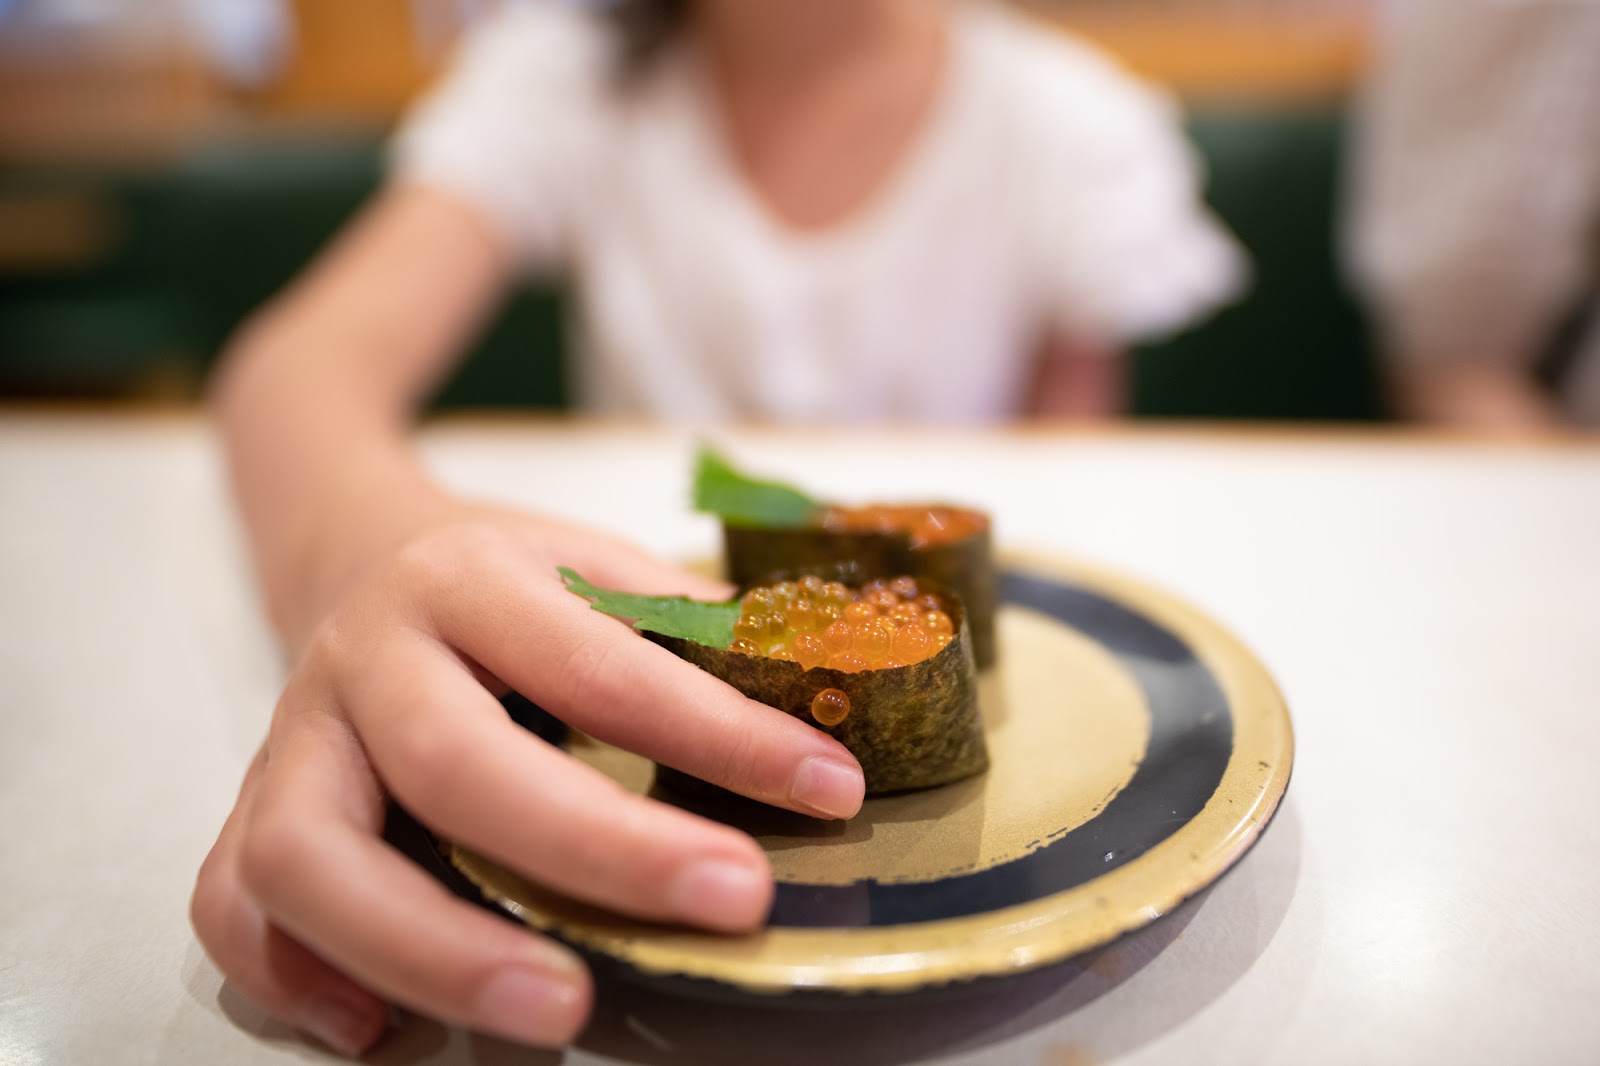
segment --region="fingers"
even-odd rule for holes
[[[351,763],[362,760],[358,742],[332,718],[283,730],[257,794],[238,858],[243,885],[277,926],[299,943],[314,944],[327,963],[382,995],[450,1021],[536,1044],[555,1045],[571,1040],[587,1016],[592,992],[582,963],[567,950],[454,898],[435,881],[380,841],[349,789]]]
[[[269,752],[252,764],[234,810],[198,876],[190,913],[200,939],[229,980],[264,1010],[356,1055],[382,1035],[389,999],[452,1021],[538,1044],[565,1043],[583,1023],[592,995],[587,974],[571,952],[463,903],[379,840],[386,789],[434,828],[566,894],[644,917],[743,931],[762,921],[773,889],[764,854],[743,834],[637,796],[514,727],[482,684],[502,679],[591,733],[756,798],[825,816],[851,815],[861,804],[860,768],[833,739],[739,694],[598,613],[560,586],[550,559],[525,537],[467,530],[406,558],[349,601],[313,642],[275,715]],[[718,598],[731,590],[602,539],[580,538],[560,554],[593,579],[617,587]]]
[[[849,818],[859,810],[865,790],[860,768],[848,751],[831,737],[786,714],[752,700],[598,612],[562,586],[550,568],[518,561],[465,566],[451,572],[457,594],[436,599],[431,619],[442,639],[565,721],[601,739],[761,801],[826,818]]]
[[[447,649],[421,634],[395,640],[369,659],[370,669],[351,683],[347,698],[368,752],[388,788],[409,808],[437,831],[496,858],[538,882],[571,896],[646,918],[694,924],[727,931],[747,930],[762,921],[771,903],[771,874],[762,850],[745,834],[624,791],[604,776],[515,727]]]
[[[363,1052],[381,1036],[387,1024],[388,1005],[273,927],[242,885],[239,872],[241,843],[266,760],[259,753],[247,773],[238,801],[198,875],[190,909],[191,922],[202,945],[225,977],[244,995],[268,1013],[310,1033],[334,1049],[352,1057]]]

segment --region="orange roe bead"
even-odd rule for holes
[[[930,645],[929,634],[919,626],[912,625],[898,628],[892,637],[891,648],[893,657],[903,662],[912,663],[920,661],[926,656]]]
[[[910,624],[919,624],[922,615],[914,603],[902,601],[889,610],[887,617],[898,626],[904,626]]]
[[[867,661],[859,654],[852,650],[840,651],[831,655],[827,664],[829,668],[849,673],[858,672],[867,668]]]
[[[761,648],[754,642],[747,639],[735,639],[730,645],[728,649],[748,655],[757,655],[761,654]]]
[[[889,649],[894,631],[892,625],[876,619],[872,621],[852,626],[853,648],[868,660],[882,657]]]
[[[854,596],[850,589],[841,582],[835,581],[825,582],[822,597],[823,601],[842,610],[854,600]]]
[[[874,592],[865,597],[865,601],[875,607],[879,613],[886,613],[899,604],[901,598],[887,587]]]
[[[830,653],[850,650],[850,646],[856,637],[848,622],[843,619],[839,619],[822,631],[822,641]]]
[[[848,695],[841,690],[829,688],[821,691],[814,697],[810,708],[813,718],[821,725],[831,727],[842,723],[850,713],[850,701]]]
[[[743,615],[734,623],[734,633],[736,638],[753,642],[758,642],[766,636],[770,615],[764,613]]]
[[[889,589],[902,599],[910,600],[915,598],[919,593],[919,588],[915,579],[909,576],[901,576],[892,580],[889,584]]]
[[[766,653],[767,657],[773,659],[783,661],[797,661],[796,655],[790,649],[786,644],[776,644],[769,649]]]
[[[932,653],[936,654],[941,651],[950,644],[953,639],[952,635],[935,635],[931,640],[931,645]]]
[[[922,612],[941,611],[944,609],[944,604],[936,595],[929,593],[917,597],[915,604]]]
[[[807,633],[795,637],[791,645],[794,660],[807,670],[823,665],[829,658],[829,650],[819,635]]]
[[[856,595],[858,599],[868,599],[872,594],[888,589],[888,580],[883,578],[874,578],[861,585]]]
[[[807,575],[799,580],[798,587],[800,596],[805,599],[816,600],[821,598],[827,583],[821,578],[815,575]]]
[[[932,610],[921,616],[920,625],[932,636],[949,636],[953,634],[953,623],[949,615],[941,610]]]
[[[878,617],[878,612],[875,606],[863,600],[856,600],[844,609],[844,617],[852,622],[861,621],[869,621]]]
[[[820,628],[820,616],[815,605],[808,601],[803,600],[796,603],[787,613],[787,628],[796,633],[812,632]]]
[[[798,584],[793,581],[783,581],[771,586],[773,594],[779,603],[787,604],[792,602],[798,598]]]
[[[742,614],[751,615],[769,613],[775,605],[775,597],[770,589],[762,587],[753,589],[746,593],[741,601]]]
[[[849,650],[853,640],[853,634],[851,624],[841,619],[835,621],[823,630],[821,638],[825,646],[830,653],[836,653]]]

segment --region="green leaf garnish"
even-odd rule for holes
[[[793,528],[807,525],[822,505],[794,487],[780,482],[755,479],[742,474],[709,448],[702,448],[697,455],[694,488],[694,505],[696,510],[717,515],[730,522],[761,527]]]
[[[741,613],[741,601],[707,602],[681,597],[649,596],[598,588],[569,567],[557,568],[569,591],[591,601],[594,609],[622,619],[631,619],[635,628],[714,647],[726,648],[732,643],[734,626]]]

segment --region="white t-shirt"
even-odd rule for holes
[[[396,176],[446,191],[480,212],[532,270],[565,272],[574,280],[581,334],[574,378],[584,410],[686,421],[756,418],[795,421],[917,420],[978,421],[1006,418],[1022,409],[1037,344],[1048,333],[1114,345],[1175,330],[1236,292],[1245,274],[1244,256],[1199,201],[1197,165],[1168,100],[1132,79],[1091,48],[989,3],[956,4],[951,11],[949,58],[935,104],[912,147],[871,202],[838,225],[797,231],[769,212],[731,159],[691,42],[679,41],[632,87],[619,82],[609,29],[581,11],[550,2],[510,4],[472,30],[453,71],[407,121],[394,144]]]

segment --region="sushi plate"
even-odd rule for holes
[[[1195,610],[1138,581],[1047,557],[1011,557],[1001,561],[998,665],[979,681],[992,768],[978,777],[937,789],[871,798],[849,822],[822,822],[742,800],[688,800],[658,791],[660,798],[694,808],[750,832],[768,853],[778,885],[767,928],[750,936],[728,937],[629,921],[552,895],[486,858],[442,841],[439,853],[446,881],[500,913],[554,935],[628,977],[715,997],[809,1000],[924,992],[1023,974],[1093,950],[1171,913],[1233,867],[1266,828],[1288,785],[1294,752],[1288,709],[1268,674],[1239,642]],[[653,765],[644,759],[574,734],[565,742],[572,753],[638,793],[653,791]]]

